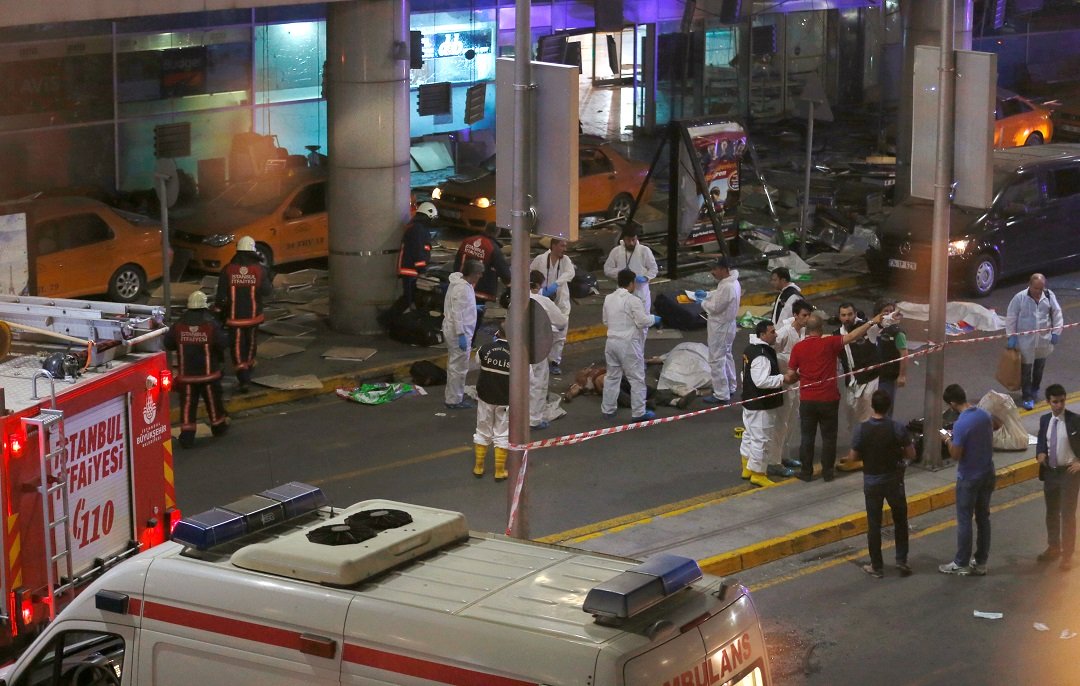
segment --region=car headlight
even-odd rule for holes
[[[442,193],[441,188],[437,187],[432,190],[431,195],[432,200],[438,200],[442,198]]]
[[[495,201],[486,197],[481,197],[476,199],[473,203],[476,206],[480,208],[487,208],[495,205]]]
[[[235,241],[235,236],[231,234],[213,234],[203,239],[202,242],[213,247],[221,247],[229,244]]]
[[[958,256],[964,254],[969,244],[970,240],[968,239],[963,239],[959,240],[951,241],[948,246],[948,256]]]

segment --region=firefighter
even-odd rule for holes
[[[493,341],[481,347],[476,354],[481,368],[476,388],[478,397],[476,428],[474,435],[474,464],[473,473],[476,478],[483,478],[485,470],[485,458],[490,444],[494,444],[495,456],[494,481],[504,481],[508,476],[506,465],[509,443],[509,429],[508,425],[510,360],[509,345],[501,328],[496,332]]]
[[[474,331],[478,331],[483,323],[485,308],[488,303],[498,301],[498,284],[501,279],[504,284],[509,285],[511,274],[509,265],[502,251],[502,247],[498,240],[499,228],[491,223],[484,233],[465,239],[461,244],[456,254],[453,267],[455,272],[463,272],[465,263],[470,260],[477,260],[483,265],[484,269],[480,278],[475,287],[475,298],[477,313],[477,319]]]
[[[191,448],[194,444],[199,397],[203,399],[213,435],[220,436],[227,432],[229,419],[223,403],[221,383],[224,354],[227,336],[219,321],[208,310],[207,296],[201,291],[195,291],[188,298],[186,311],[170,329],[166,339],[166,346],[171,350],[176,350],[179,370],[175,380],[176,388],[181,400],[181,429],[179,441],[182,448]]]
[[[229,337],[229,346],[238,384],[237,393],[247,393],[251,378],[251,371],[255,364],[257,348],[256,329],[264,320],[263,310],[264,300],[273,292],[272,277],[268,268],[261,263],[252,238],[244,235],[237,243],[237,252],[220,273],[215,303],[217,310],[223,314]]]
[[[403,294],[393,307],[394,313],[400,313],[412,308],[414,304],[416,284],[418,276],[426,272],[431,252],[431,238],[427,215],[418,215],[415,195],[412,195],[410,207],[410,221],[407,225],[403,236],[398,258],[397,273],[402,284]]]

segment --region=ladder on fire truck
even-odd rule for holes
[[[56,397],[53,389],[51,409],[42,409],[37,416],[22,419],[23,434],[28,437],[30,427],[37,428],[41,480],[38,490],[42,498],[43,546],[45,552],[47,585],[51,597],[47,603],[50,621],[54,620],[56,613],[57,599],[71,600],[75,589],[72,552],[68,479],[68,451],[63,421],[64,413],[56,408]],[[53,383],[52,376],[42,369],[38,374],[47,377]]]

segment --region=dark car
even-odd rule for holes
[[[1080,254],[1077,228],[1080,223],[1080,144],[1053,144],[993,151],[993,202],[988,210],[953,206],[948,247],[950,284],[963,286],[971,295],[979,297],[989,294],[1002,277],[1033,272]],[[879,234],[879,245],[868,252],[867,258],[873,268],[887,272],[892,282],[902,290],[925,292],[929,285],[933,204],[929,201],[909,197],[900,203],[884,222]]]

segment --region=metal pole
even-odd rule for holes
[[[945,340],[945,318],[948,277],[948,259],[947,248],[950,230],[950,201],[949,194],[953,171],[955,69],[954,64],[954,0],[941,0],[941,22],[937,159],[935,178],[929,300],[928,345],[941,345]],[[928,355],[926,366],[923,464],[933,469],[942,467],[939,437],[943,402],[942,397],[945,366],[943,349]]]
[[[801,257],[805,258],[807,254],[806,243],[806,235],[808,228],[810,189],[811,182],[812,148],[814,120],[814,100],[807,100],[808,106],[808,113],[804,193],[799,234],[799,252]]]
[[[529,442],[529,367],[527,315],[529,298],[528,281],[530,257],[530,218],[529,175],[531,171],[531,48],[531,29],[530,0],[516,0],[515,25],[514,100],[514,159],[511,222],[511,306],[508,313],[508,333],[511,357],[510,380],[509,437],[511,445],[521,445]],[[529,538],[527,480],[521,486],[516,515],[509,530],[511,537]],[[511,450],[508,457],[507,506],[508,518],[513,506],[523,455],[521,450]]]
[[[171,282],[169,252],[170,252],[169,235],[167,181],[170,177],[161,173],[154,175],[158,185],[158,194],[160,207],[162,242],[163,278],[163,294],[166,324],[170,321],[171,309]]]

